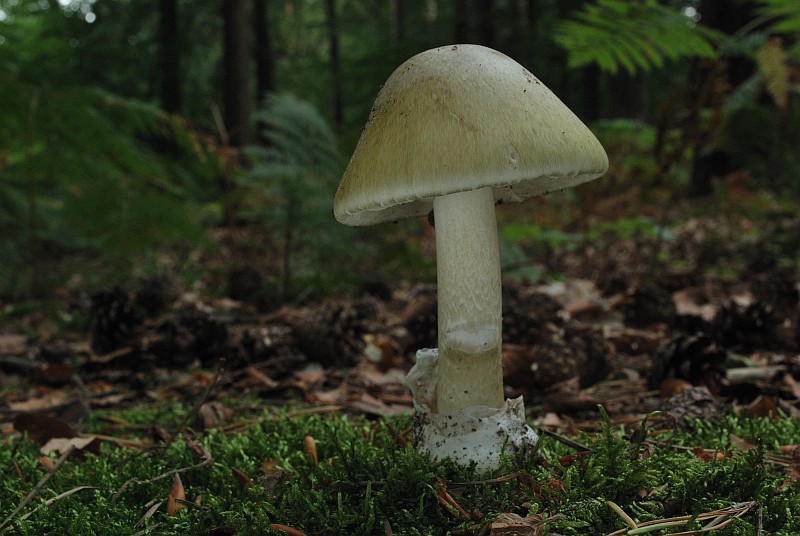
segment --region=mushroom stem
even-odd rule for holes
[[[502,327],[500,261],[493,191],[490,187],[451,194],[435,198],[433,202],[436,232],[438,307],[439,383],[437,387],[437,413],[452,413],[476,404],[497,408],[503,407],[504,398],[502,378],[501,333]]]

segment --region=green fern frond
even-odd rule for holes
[[[595,63],[604,71],[615,73],[621,68],[631,73],[639,69],[646,70],[663,67],[667,60],[676,60],[683,57],[712,57],[716,55],[715,44],[724,37],[721,33],[694,23],[677,10],[659,4],[654,0],[631,2],[627,0],[600,0],[596,3],[588,3],[569,20],[560,22],[556,28],[555,41],[568,52],[568,66],[576,68]]]
[[[759,0],[763,5],[758,9],[758,13],[769,20],[775,21],[770,27],[770,31],[774,33],[785,34],[800,34],[800,3],[796,0]],[[800,40],[793,47],[788,50],[789,54],[795,57],[800,57]]]
[[[200,137],[180,119],[165,114],[152,106],[120,98],[97,89],[33,84],[23,80],[11,70],[0,70],[0,156],[0,211],[0,234],[6,247],[18,253],[0,256],[0,270],[19,271],[28,257],[22,254],[27,243],[29,202],[26,189],[33,184],[37,219],[34,231],[40,240],[64,251],[77,247],[104,254],[106,259],[127,264],[133,254],[167,241],[201,237],[199,204],[214,194],[219,162],[200,141]],[[39,105],[32,109],[31,102],[35,95]]]
[[[265,100],[264,108],[254,114],[261,144],[247,148],[246,152],[253,165],[249,180],[272,180],[285,183],[285,187],[292,189],[292,183],[301,188],[307,188],[315,183],[330,188],[334,170],[338,170],[341,163],[341,157],[336,147],[334,135],[324,118],[312,106],[289,95],[270,95]]]

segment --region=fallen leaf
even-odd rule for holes
[[[307,536],[305,532],[295,528],[281,524],[273,523],[269,526],[274,530],[282,531],[290,536]]]
[[[44,444],[53,438],[72,438],[78,436],[78,433],[66,422],[58,418],[49,415],[37,413],[25,413],[16,416],[13,421],[15,429],[20,432],[27,433],[29,438],[35,442]]]
[[[246,368],[245,371],[246,376],[258,384],[268,389],[275,389],[279,384],[278,382],[269,377],[265,374],[256,368],[251,366]]]
[[[309,456],[315,465],[319,463],[318,453],[317,452],[316,443],[313,437],[307,434],[304,439],[304,446],[306,454]]]
[[[757,445],[732,433],[729,433],[729,439],[733,445],[743,451],[748,451],[757,448]]]
[[[767,396],[760,395],[754,402],[744,408],[743,412],[747,416],[752,418],[763,417],[769,417],[776,420],[780,415],[772,398]]]
[[[514,513],[502,513],[497,516],[496,520],[489,525],[489,536],[510,536],[514,535],[521,536],[539,536],[543,534],[543,530],[546,520],[541,516],[534,514],[524,518]]]
[[[87,437],[57,437],[49,439],[40,449],[40,453],[46,457],[56,452],[63,454],[70,446],[74,447],[76,451],[87,451],[95,454],[99,454],[99,450],[100,440],[92,436]]]
[[[685,380],[677,378],[666,378],[661,383],[659,390],[659,398],[668,398],[682,393],[693,388],[693,385],[689,382]]]
[[[216,428],[224,424],[230,423],[233,419],[234,415],[233,411],[222,403],[217,401],[203,403],[198,411],[202,421],[205,430]]]
[[[71,381],[74,374],[74,370],[71,366],[57,363],[45,363],[39,371],[39,376],[43,383],[50,385],[61,385]]]
[[[177,473],[174,478],[168,498],[166,509],[168,515],[175,516],[181,510],[185,508],[185,506],[179,503],[178,500],[186,500],[185,490],[179,475]]]
[[[699,447],[693,447],[692,451],[699,460],[704,462],[719,461],[723,460],[725,458],[725,454],[720,451],[714,451],[706,449]]]
[[[0,354],[22,354],[27,348],[27,336],[16,334],[0,334]]]
[[[251,487],[254,485],[251,479],[243,472],[233,467],[231,470],[234,477],[239,485],[243,487]]]
[[[16,412],[30,412],[43,410],[64,404],[67,400],[67,394],[60,390],[54,390],[47,392],[43,397],[32,398],[19,402],[12,402],[8,404],[9,409]]]

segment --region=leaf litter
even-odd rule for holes
[[[628,239],[601,237],[585,249],[561,248],[549,260],[550,268],[565,274],[562,281],[512,284],[504,286],[504,366],[508,397],[524,395],[535,423],[547,432],[571,435],[599,429],[601,405],[614,423],[635,423],[657,409],[656,426],[683,427],[686,418],[717,419],[729,409],[750,417],[800,416],[800,338],[797,269],[788,269],[780,253],[757,242],[719,240],[719,235],[734,233],[721,222],[694,219],[679,227],[667,244],[645,234]],[[264,313],[244,302],[203,298],[194,293],[166,293],[156,300],[142,288],[128,292],[116,287],[90,297],[90,330],[37,341],[13,332],[0,333],[0,383],[16,386],[0,393],[0,431],[9,437],[22,432],[44,445],[42,451],[65,454],[97,447],[99,440],[147,449],[151,442],[123,437],[138,426],[109,420],[106,435],[81,434],[89,414],[143,400],[155,406],[173,400],[193,401],[197,408],[187,426],[200,430],[222,429],[234,434],[246,415],[227,407],[231,400],[258,400],[260,405],[299,405],[355,415],[386,416],[412,412],[412,399],[402,380],[417,348],[436,345],[436,300],[430,286],[400,284],[386,296],[365,294],[353,299],[326,299]],[[489,534],[540,533],[544,518],[508,513],[488,525]],[[786,486],[798,481],[798,446],[784,445],[785,454],[767,456],[767,461],[784,467]],[[176,487],[184,470],[210,463],[211,455],[199,447],[199,464],[169,471],[159,477],[173,476],[173,490],[167,498],[167,511],[175,514],[183,507]],[[457,516],[470,519],[441,481],[435,489],[441,503]],[[701,517],[721,526],[722,520],[747,514],[754,506],[746,505]],[[697,446],[695,456],[710,463],[726,454]],[[156,441],[175,441],[176,436],[153,425],[149,427]],[[315,438],[306,436],[305,454],[319,464]],[[753,438],[729,438],[742,451],[754,448]],[[720,271],[724,261],[740,268],[736,278]],[[800,219],[782,222],[782,228],[800,232]],[[580,450],[562,461],[566,468],[580,460]],[[644,523],[619,534],[645,532]],[[248,476],[240,471],[235,478],[252,486]],[[660,247],[667,261],[654,266]],[[679,516],[662,520],[674,524],[687,522]],[[276,530],[298,530],[276,524]]]

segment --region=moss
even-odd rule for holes
[[[203,461],[189,442],[182,439],[144,451],[104,443],[99,454],[70,458],[22,512],[40,508],[32,517],[15,523],[17,534],[130,534],[150,528],[155,535],[206,534],[213,526],[233,526],[236,535],[277,534],[269,525],[278,522],[314,534],[382,534],[387,521],[395,534],[453,534],[478,528],[502,512],[533,513],[554,518],[547,527],[556,534],[599,534],[624,528],[624,523],[606,504],[612,500],[638,522],[709,511],[745,501],[758,501],[765,534],[800,534],[800,485],[788,481],[781,468],[767,462],[765,456],[797,437],[798,422],[788,418],[775,420],[726,417],[717,423],[699,422],[693,429],[651,442],[647,425],[630,431],[606,422],[601,432],[577,438],[592,450],[579,454],[552,438],[543,437],[534,457],[506,459],[501,470],[485,476],[445,463],[430,463],[398,437],[411,425],[409,415],[378,421],[343,416],[297,415],[285,409],[279,413],[265,413],[255,422],[230,435],[218,430],[192,435],[215,461],[180,473],[188,499],[198,505],[167,517],[163,503],[152,517],[142,520],[151,504],[167,499],[172,477],[120,488],[131,478],[147,481],[172,470],[194,466]],[[47,471],[37,460],[39,447],[26,441],[0,443],[0,463],[4,476],[0,489],[0,516],[5,518]],[[754,534],[758,515],[750,513],[717,534]],[[745,452],[733,449],[728,434],[760,438],[762,447]],[[724,450],[728,455],[705,462],[684,447],[697,445]],[[440,502],[436,492],[445,492],[475,519],[471,520],[450,512]],[[304,449],[304,437],[313,436],[320,461],[315,465]],[[45,506],[41,502],[79,486],[95,486]],[[164,422],[179,423],[183,409],[174,407]],[[128,421],[146,422],[139,409],[124,414]],[[248,477],[252,485],[244,485],[234,474],[235,469]],[[95,429],[106,425],[94,420]]]

